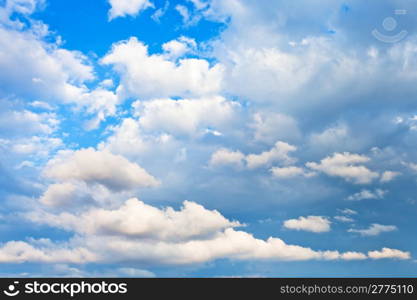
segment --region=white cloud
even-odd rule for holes
[[[116,19],[114,18],[120,17],[124,17],[128,15],[132,16],[136,16],[142,11],[148,8],[153,7],[153,4],[148,0],[108,0],[109,4],[111,5],[111,9],[109,11],[109,20]]]
[[[31,136],[39,134],[42,135],[47,135],[51,134],[58,129],[59,121],[56,114],[52,113],[35,113],[31,111],[27,110],[21,110],[5,109],[5,107],[0,113],[0,132],[3,137],[10,135],[14,137],[23,136]],[[7,103],[0,101],[3,107],[7,105]]]
[[[210,160],[209,165],[214,166],[225,165],[230,164],[239,166],[245,163],[248,169],[253,169],[262,167],[269,166],[274,163],[278,162],[282,164],[287,165],[292,163],[296,161],[296,159],[289,156],[289,153],[294,151],[298,148],[285,142],[279,141],[275,143],[274,147],[267,151],[265,151],[259,154],[252,154],[244,155],[239,151],[235,151],[228,149],[222,148],[213,153]],[[296,169],[292,170],[290,166],[290,170],[286,173],[296,171]]]
[[[200,263],[222,258],[245,260],[287,260],[285,261],[319,259],[326,260],[341,260],[364,259],[364,254],[353,252],[340,253],[336,251],[315,251],[311,249],[295,245],[289,245],[280,239],[272,237],[266,240],[257,239],[252,235],[243,231],[237,231],[232,227],[241,226],[238,222],[226,220],[219,212],[206,209],[202,206],[192,202],[184,202],[184,206],[177,211],[171,208],[160,209],[146,204],[136,199],[131,199],[115,210],[96,208],[77,214],[73,214],[66,212],[56,215],[40,211],[27,214],[26,217],[38,224],[45,224],[75,232],[77,236],[66,246],[69,253],[73,253],[77,249],[84,249],[86,253],[95,253],[90,259],[95,262],[145,262],[149,265],[175,265]],[[58,260],[53,254],[54,250],[60,248],[53,244],[53,247],[42,251]],[[328,223],[324,221],[321,225],[314,225],[317,230],[323,230]],[[20,261],[30,261],[34,258],[22,256]],[[13,260],[17,259],[16,254],[7,258]],[[66,257],[60,257],[59,262],[66,261]],[[0,258],[2,252],[0,247]]]
[[[284,164],[292,164],[296,160],[288,155],[290,152],[294,152],[297,148],[294,146],[284,142],[278,141],[271,150],[263,152],[260,154],[250,154],[246,156],[247,167],[250,169],[258,168],[263,166],[267,166],[271,164],[276,162],[280,162]]]
[[[176,60],[176,59],[185,55],[186,54],[191,53],[196,50],[197,45],[195,40],[184,36],[181,36],[181,37],[175,40],[170,41],[162,45],[162,49],[163,49],[167,58]]]
[[[112,65],[114,69],[121,77],[121,82],[118,88],[118,92],[122,97],[129,96],[138,97],[141,99],[145,99],[169,97],[193,97],[207,95],[215,95],[220,91],[223,77],[223,67],[219,64],[210,67],[209,62],[203,59],[180,59],[178,63],[167,60],[164,54],[149,54],[147,46],[133,37],[128,40],[114,44],[111,51],[102,59],[102,63],[108,65]]]
[[[385,232],[389,232],[397,230],[397,227],[395,226],[389,225],[373,224],[367,229],[349,229],[348,232],[358,233],[363,236],[376,236],[380,234]]]
[[[369,199],[382,199],[385,195],[387,192],[387,191],[379,189],[377,189],[374,191],[367,190],[365,189],[348,197],[347,200],[352,201],[359,201]]]
[[[296,230],[308,231],[316,233],[328,232],[331,228],[330,227],[331,223],[329,219],[325,217],[319,216],[312,216],[302,217],[302,216],[297,219],[293,219],[287,220],[283,224],[285,228],[289,229]]]
[[[125,202],[122,206],[115,210],[98,209],[94,208],[79,215],[72,215],[67,213],[63,213],[59,215],[41,214],[42,215],[32,214],[31,219],[39,223],[43,223],[69,230],[73,230],[77,233],[91,235],[110,235],[123,236],[161,241],[173,241],[178,242],[183,241],[205,239],[209,238],[221,231],[227,228],[242,226],[240,223],[228,220],[215,210],[211,211],[206,209],[202,206],[193,202],[185,201],[181,210],[177,211],[171,208],[162,210],[152,206],[148,205],[137,199],[132,198]]]
[[[401,175],[401,173],[400,172],[390,171],[385,171],[381,176],[380,182],[381,181],[383,183],[389,182],[396,178],[397,177]]]
[[[104,142],[100,142],[99,149],[102,150],[108,150],[113,153],[125,155],[129,157],[139,155],[148,150],[150,145],[146,140],[144,135],[141,130],[137,121],[131,118],[124,118],[122,122],[119,126],[111,127],[110,131],[114,133]]]
[[[60,206],[75,202],[77,189],[75,185],[71,183],[59,183],[50,185],[40,199],[41,203],[48,206]]]
[[[315,173],[311,172],[306,172],[303,168],[292,166],[288,166],[290,167],[274,167],[270,169],[270,170],[274,177],[281,178],[291,178],[299,176],[311,177],[315,175]]]
[[[227,149],[222,148],[224,149],[220,149],[213,153],[209,162],[209,165],[213,167],[228,165],[233,165],[238,167],[242,167],[244,161],[245,155],[239,151],[234,151]]]
[[[388,258],[392,259],[404,259],[402,260],[410,259],[411,256],[409,252],[406,252],[395,249],[388,248],[384,247],[381,251],[370,251],[368,252],[368,256],[372,259],[384,259]]]
[[[341,255],[341,257],[342,259],[347,260],[362,260],[367,259],[367,256],[365,254],[358,252],[346,252]]]
[[[62,151],[54,158],[49,161],[44,171],[45,176],[60,181],[76,180],[84,182],[88,184],[99,184],[116,191],[127,190],[142,187],[151,187],[159,184],[157,180],[138,165],[130,162],[122,156],[112,154],[106,151],[97,151],[91,148],[74,151]]]
[[[301,133],[298,127],[297,121],[293,118],[289,116],[282,114],[278,113],[274,113],[258,112],[253,115],[253,121],[249,126],[254,129],[254,137],[256,141],[261,141],[266,143],[271,144],[278,140],[294,141],[299,139],[301,137]]]
[[[94,79],[94,75],[92,67],[87,62],[87,58],[79,52],[75,51],[70,51],[60,48],[58,44],[47,43],[42,41],[43,36],[39,36],[30,31],[19,31],[0,28],[0,47],[2,50],[2,55],[0,59],[0,69],[2,69],[0,76],[0,82],[2,82],[1,93],[18,93],[17,96],[28,97],[36,97],[51,101],[69,103],[77,102],[82,94],[88,90],[82,83]]]
[[[142,102],[138,101],[133,104],[135,111],[135,115],[139,118],[138,123],[143,130],[152,131],[160,131],[175,135],[187,135],[192,136],[198,134],[204,134],[208,127],[221,128],[232,122],[240,106],[237,102],[231,102],[220,96],[206,98],[173,100],[169,99],[159,99]]]
[[[358,184],[369,184],[375,179],[379,177],[379,174],[370,170],[363,165],[359,165],[367,162],[371,159],[365,156],[356,154],[351,154],[346,152],[344,153],[336,153],[331,156],[322,159],[320,163],[310,162],[307,163],[306,166],[314,170],[320,171],[330,176],[341,177],[348,181]]]
[[[354,219],[350,218],[351,217],[341,216],[335,216],[334,219],[341,222],[348,223],[354,222]]]
[[[349,209],[345,208],[347,209],[340,209],[339,211],[344,214],[347,215],[357,215],[357,211],[351,210],[353,209]]]
[[[84,248],[77,248],[69,249],[64,246],[60,247],[51,243],[48,239],[39,243],[36,241],[34,242],[41,245],[34,246],[29,243],[21,241],[11,241],[0,245],[0,263],[13,263],[34,262],[53,263],[62,262],[78,264],[88,262],[94,262],[97,258],[95,254]]]

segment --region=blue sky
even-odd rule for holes
[[[303,0],[299,1],[199,0],[170,1],[162,0],[105,0],[87,1],[29,0],[0,0],[0,275],[5,276],[126,276],[138,277],[241,276],[258,277],[313,276],[415,276],[417,249],[415,234],[416,223],[417,137],[417,43],[415,9],[409,2],[400,0],[368,1]]]

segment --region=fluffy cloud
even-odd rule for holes
[[[341,216],[335,216],[334,219],[341,222],[348,223],[354,222],[354,219],[350,218],[351,217]]]
[[[367,229],[349,229],[348,232],[358,233],[363,236],[376,236],[380,234],[385,232],[389,232],[397,230],[397,227],[395,226],[389,225],[373,224]]]
[[[340,212],[346,215],[357,215],[357,211],[355,211],[351,209],[343,209],[339,210]]]
[[[141,102],[134,102],[135,114],[139,118],[138,122],[143,130],[169,133],[176,135],[188,135],[192,136],[198,133],[205,132],[207,128],[212,127],[216,128],[225,126],[232,121],[240,106],[238,103],[229,101],[222,97],[218,96],[207,98],[173,100],[171,99],[159,99]]]
[[[224,229],[233,227],[242,226],[240,223],[228,220],[222,216],[219,212],[207,210],[204,207],[193,202],[185,201],[181,210],[179,211],[169,208],[162,210],[152,206],[148,205],[137,199],[132,198],[124,203],[124,205],[115,210],[108,210],[95,208],[80,215],[72,215],[67,213],[63,213],[57,216],[48,214],[43,214],[39,216],[35,214],[30,218],[38,223],[42,222],[53,226],[75,231],[82,234],[94,235],[98,234],[105,235],[120,235],[129,237],[155,240],[162,241],[184,241],[192,239],[196,240],[209,238]]]
[[[370,251],[368,252],[368,256],[372,259],[385,259],[389,258],[394,259],[401,259],[403,260],[410,259],[410,253],[408,252],[401,251],[396,249],[392,249],[384,247],[381,251]]]
[[[52,101],[73,102],[78,99],[86,90],[83,83],[94,78],[93,69],[86,62],[86,57],[80,53],[75,51],[71,51],[61,48],[56,44],[49,44],[42,41],[43,36],[39,36],[29,31],[22,31],[0,28],[0,46],[3,54],[0,59],[0,67],[3,71],[0,75],[1,84],[0,94],[18,93],[18,96],[39,97]],[[13,43],[9,42],[13,39]]]
[[[374,191],[367,190],[365,189],[348,197],[347,200],[354,201],[359,201],[369,199],[382,199],[387,192],[387,191],[379,189],[377,189]]]
[[[245,162],[246,167],[249,169],[254,169],[271,165],[278,162],[285,165],[291,164],[297,160],[288,154],[298,149],[296,147],[287,143],[280,141],[275,143],[274,147],[267,151],[265,151],[259,154],[251,154],[245,155],[238,151],[234,151],[227,149],[220,149],[213,153],[210,160],[210,165],[212,166],[225,165],[229,164],[234,165],[241,165]],[[291,169],[290,171],[295,171]]]
[[[234,165],[238,167],[242,167],[244,161],[245,155],[239,151],[234,151],[227,149],[222,148],[224,149],[220,149],[213,153],[208,164],[213,167],[228,165]]]
[[[297,121],[293,118],[289,116],[283,114],[268,112],[270,113],[262,112],[258,112],[253,115],[253,121],[250,125],[254,132],[254,136],[255,140],[271,144],[278,140],[294,141],[300,139],[301,134]]]
[[[115,191],[127,190],[142,187],[151,187],[159,184],[157,180],[138,165],[130,162],[122,156],[112,154],[106,151],[97,151],[91,148],[74,151],[63,151],[56,157],[49,161],[44,171],[44,175],[53,179],[62,181],[75,180],[84,182],[88,184],[99,184]]]
[[[401,173],[400,172],[390,171],[385,171],[381,176],[380,182],[381,181],[383,183],[389,182],[396,178],[397,177],[401,175]]]
[[[328,232],[331,228],[330,227],[331,223],[329,219],[325,217],[319,216],[312,216],[302,217],[302,216],[297,219],[294,219],[286,220],[283,224],[285,228],[295,230],[299,230],[308,231],[316,233]]]
[[[292,166],[288,167],[274,167],[270,169],[270,170],[274,177],[281,178],[290,178],[300,176],[310,177],[315,175],[315,173],[311,172],[306,172],[303,168]]]
[[[75,248],[69,249],[64,246],[58,246],[47,240],[43,240],[39,241],[35,241],[35,246],[30,243],[21,241],[11,241],[4,244],[0,245],[0,263],[16,263],[31,262],[54,263],[60,262],[80,264],[87,262],[94,262],[97,258],[95,254],[84,248]]]
[[[197,46],[196,40],[182,36],[181,37],[175,40],[170,41],[162,45],[162,48],[166,54],[165,54],[169,59],[173,59],[175,60],[178,58],[183,56],[188,53],[195,51],[195,50]]]
[[[112,50],[102,59],[102,63],[106,65],[112,65],[114,69],[121,77],[121,83],[117,90],[121,95],[138,97],[141,99],[145,99],[167,97],[191,97],[217,94],[220,90],[223,77],[223,68],[219,63],[211,67],[208,61],[201,59],[180,59],[178,63],[173,62],[167,59],[164,55],[154,54],[150,55],[148,52],[148,47],[133,37],[128,40],[113,45]]]
[[[362,155],[346,153],[336,153],[331,156],[322,159],[320,163],[309,162],[305,165],[313,170],[320,171],[330,176],[341,177],[348,181],[358,184],[369,184],[375,179],[379,177],[379,174],[370,170],[363,165],[359,165],[367,162],[371,159]]]
[[[59,183],[50,185],[40,199],[41,203],[48,206],[60,206],[68,204],[74,201],[76,197],[77,188],[74,184],[70,183]]]
[[[153,7],[153,4],[148,0],[108,0],[109,4],[111,5],[111,9],[109,11],[109,21],[118,17],[124,17],[127,15],[135,16],[143,10],[144,10],[150,7]]]
[[[232,227],[243,226],[235,221],[229,221],[217,211],[209,210],[198,204],[186,201],[181,209],[177,211],[171,208],[160,209],[146,204],[136,199],[130,199],[118,208],[113,210],[97,208],[79,214],[63,213],[56,215],[44,212],[32,212],[25,216],[37,224],[45,224],[75,232],[77,236],[66,245],[68,253],[72,253],[78,249],[84,249],[85,253],[95,253],[91,260],[97,262],[101,261],[112,262],[144,262],[148,264],[165,265],[176,265],[200,263],[222,258],[245,260],[285,260],[289,261],[298,260],[342,260],[365,259],[366,255],[360,252],[316,251],[309,248],[293,245],[289,245],[280,239],[272,237],[266,240],[258,239],[245,231],[237,231]],[[330,223],[326,218],[312,216],[305,219],[316,232],[327,231]],[[51,249],[44,249],[51,257],[56,249],[63,251],[54,244]],[[20,261],[31,261],[33,258],[23,256]],[[17,259],[15,254],[7,259]],[[5,250],[0,247],[0,255]],[[62,257],[59,261],[65,261],[66,257]]]
[[[263,152],[260,154],[251,154],[247,155],[246,159],[247,163],[247,167],[251,169],[258,168],[263,166],[267,166],[275,162],[281,162],[284,164],[290,164],[295,162],[295,159],[290,157],[288,154],[295,151],[297,148],[294,146],[284,142],[278,141],[272,149],[268,151]]]
[[[52,113],[37,113],[27,110],[21,110],[7,109],[8,102],[0,101],[4,109],[0,113],[0,133],[3,137],[10,136],[16,137],[21,136],[48,135],[56,131],[60,122],[58,119],[56,114]]]

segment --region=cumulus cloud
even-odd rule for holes
[[[297,219],[292,219],[286,220],[283,224],[285,228],[294,230],[311,231],[309,232],[319,233],[326,232],[330,231],[331,227],[330,228],[331,222],[328,218],[320,216],[312,216],[302,217],[302,216]]]
[[[369,251],[368,254],[369,258],[374,259],[388,259],[386,258],[393,259],[398,259],[405,260],[410,259],[411,255],[410,256],[410,252],[405,252],[400,250],[383,247],[382,250],[378,251]]]
[[[239,151],[235,151],[228,149],[223,148],[218,150],[212,154],[209,165],[213,166],[220,165],[225,165],[229,164],[234,165],[238,165],[245,164],[246,168],[250,169],[254,169],[262,167],[267,167],[274,163],[278,163],[285,165],[291,164],[297,160],[288,154],[298,149],[296,147],[287,143],[280,141],[275,143],[274,147],[267,151],[265,151],[259,154],[252,154],[244,155]],[[292,169],[288,172],[295,171]]]
[[[142,99],[147,99],[169,97],[192,97],[217,94],[220,90],[223,77],[223,67],[219,64],[211,66],[207,60],[190,58],[188,59],[180,59],[178,63],[173,62],[169,60],[162,54],[149,54],[147,46],[133,37],[128,40],[114,44],[111,51],[102,59],[102,63],[106,65],[111,65],[121,78],[121,82],[118,88],[118,93],[125,96],[133,96]]]
[[[267,166],[275,162],[281,162],[284,164],[292,164],[296,160],[288,155],[288,154],[295,151],[297,148],[294,146],[284,142],[278,141],[271,150],[263,152],[260,154],[250,154],[246,156],[247,167],[250,169],[258,168],[263,166]]]
[[[320,163],[310,162],[306,163],[306,166],[314,170],[319,171],[331,176],[341,177],[348,181],[358,184],[369,184],[375,179],[379,177],[379,174],[370,170],[364,165],[357,165],[369,162],[370,158],[362,155],[348,153],[346,152],[344,153],[336,153],[331,156],[322,159]]]
[[[281,178],[290,178],[300,176],[311,177],[315,175],[315,173],[313,172],[306,172],[303,168],[292,166],[288,166],[290,167],[274,167],[270,169],[271,172],[274,177]]]
[[[188,201],[184,201],[182,209],[176,212],[173,208],[161,209],[148,205],[137,199],[133,198],[128,200],[120,207],[114,210],[110,210],[94,208],[79,215],[73,215],[65,213],[56,216],[50,214],[32,215],[30,218],[38,223],[44,223],[55,227],[59,227],[82,234],[94,235],[98,234],[105,235],[119,235],[136,238],[148,239],[162,241],[184,241],[192,239],[205,239],[210,237],[227,228],[242,226],[239,222],[230,221],[225,218],[217,211],[211,211],[196,203]]]
[[[237,112],[240,106],[237,102],[228,101],[224,98],[219,96],[214,97],[193,99],[183,99],[179,100],[165,99],[158,99],[147,101],[138,101],[133,104],[135,112],[135,116],[139,117],[138,123],[144,130],[157,132],[160,131],[171,134],[178,135],[187,135],[192,136],[200,133],[205,133],[208,127],[219,128],[231,123]]]
[[[344,209],[340,209],[339,211],[344,214],[347,215],[356,215],[358,214],[357,211],[351,209],[347,209],[348,208]]]
[[[70,183],[58,183],[50,185],[40,199],[40,202],[48,206],[58,206],[65,205],[74,201],[76,197],[77,188],[74,184]]]
[[[347,199],[347,200],[352,201],[359,201],[369,199],[382,199],[385,195],[388,192],[385,190],[377,189],[374,191],[372,191],[364,189],[364,190],[349,196]]]
[[[185,55],[186,54],[194,52],[196,50],[197,44],[195,40],[194,39],[183,36],[182,36],[178,38],[178,39],[167,42],[162,45],[162,49],[163,49],[167,58],[176,60],[176,59]]]
[[[278,140],[295,141],[301,138],[301,134],[297,121],[293,118],[284,114],[268,112],[258,112],[253,115],[253,120],[250,126],[254,131],[254,137],[256,141],[264,142],[268,144],[272,144]]]
[[[258,239],[246,232],[233,229],[243,225],[236,221],[230,221],[215,210],[209,210],[198,204],[186,201],[180,210],[157,208],[142,202],[137,199],[131,199],[115,210],[96,208],[77,214],[73,214],[66,212],[56,215],[41,211],[29,213],[25,216],[33,222],[67,230],[78,234],[66,247],[68,253],[73,253],[77,249],[84,249],[85,253],[95,253],[90,261],[123,262],[144,262],[157,265],[176,265],[201,263],[223,258],[246,260],[258,259],[263,260],[344,260],[365,259],[366,255],[362,253],[351,251],[343,253],[336,251],[317,251],[300,246],[287,244],[279,238],[271,237],[266,240]],[[309,226],[317,232],[321,232],[329,230],[330,221],[322,217],[311,216],[305,219]],[[42,252],[48,252],[50,257],[56,257],[53,251],[62,249],[53,244],[53,248],[45,248]],[[30,261],[35,258],[22,256],[20,261]],[[61,257],[58,261],[64,261],[69,258]],[[7,259],[17,259],[15,254]],[[81,262],[87,258],[85,256],[81,259],[77,257]],[[0,255],[5,250],[0,247]],[[25,245],[34,249],[36,245],[32,246]]]
[[[157,186],[159,183],[155,178],[138,165],[129,161],[120,155],[115,155],[105,151],[97,151],[91,148],[74,151],[62,151],[54,158],[50,160],[45,168],[44,173],[46,177],[61,181],[68,181],[72,180],[81,181],[90,184],[99,184],[104,186],[111,190],[118,191],[127,190],[142,187],[148,187]]]
[[[65,247],[65,245],[61,246],[54,244],[48,240],[42,240],[39,242],[35,240],[35,245],[22,241],[11,241],[0,245],[0,263],[22,263],[26,262],[57,263],[61,262],[79,264],[87,262],[94,262],[97,258],[95,254],[84,248],[74,248],[70,249]]]
[[[229,165],[233,165],[238,167],[242,167],[243,165],[244,160],[245,156],[242,152],[238,151],[235,151],[223,148],[218,150],[212,154],[211,159],[210,157],[209,165],[213,167]]]
[[[377,224],[373,224],[367,229],[349,229],[348,232],[358,233],[363,236],[376,236],[382,233],[387,232],[396,231],[397,229],[397,227],[392,225],[385,225]]]
[[[383,183],[389,182],[396,178],[397,177],[401,175],[401,173],[400,172],[390,171],[385,171],[381,176],[380,182],[381,181]]]
[[[109,21],[118,17],[124,17],[128,15],[132,16],[136,16],[137,15],[142,11],[148,8],[153,7],[153,3],[148,0],[108,0],[109,4],[110,4],[111,8],[109,11]]]
[[[354,219],[350,218],[351,217],[341,216],[335,216],[334,219],[341,222],[348,223],[354,222]]]

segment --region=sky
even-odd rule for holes
[[[295,1],[273,0],[97,0],[93,1],[27,0],[0,0],[0,277],[286,277],[412,277],[417,275],[417,196],[417,36],[416,7],[408,0],[303,0]]]

